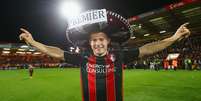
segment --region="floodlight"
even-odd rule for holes
[[[71,18],[75,17],[77,15],[81,12],[81,8],[79,4],[77,3],[79,2],[71,1],[65,1],[67,2],[62,2],[60,5],[60,9],[59,9],[62,16],[68,19]]]

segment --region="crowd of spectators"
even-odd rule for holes
[[[184,40],[181,42],[176,43],[161,52],[145,58],[137,59],[131,63],[130,64],[126,64],[126,67],[129,69],[135,68],[148,69],[160,70],[161,69],[167,69],[165,70],[172,69],[176,70],[179,69],[189,69],[187,70],[197,69],[197,70],[201,69],[201,36],[197,36],[195,37],[191,37],[186,40]],[[2,54],[1,52],[0,57],[0,69],[15,69],[26,68],[25,64],[31,64],[36,67],[44,68],[63,67],[77,67],[59,60],[48,56],[42,53],[37,55],[31,54],[18,54],[14,53],[8,54]],[[178,58],[176,59],[171,60],[167,60],[167,55],[173,53],[178,53],[180,54]]]
[[[200,70],[201,68],[201,36],[197,36],[195,37],[191,37],[188,39],[184,40],[181,42],[176,43],[173,45],[164,50],[163,51],[148,57],[140,59],[135,60],[133,63],[127,65],[127,68],[134,68],[151,69],[157,70],[162,69],[167,69],[165,70],[171,69],[175,69],[173,70],[179,69],[196,70]],[[167,59],[168,54],[172,54],[170,53],[178,53],[180,54],[178,58],[174,59],[168,60]]]
[[[50,57],[44,54],[35,55],[31,54],[20,54],[13,53],[9,54],[0,54],[0,69],[6,70],[7,69],[14,69],[27,68],[26,65],[27,64],[32,64],[33,66],[42,68],[44,67],[48,68],[52,67],[56,67],[60,66],[60,60],[53,58]]]

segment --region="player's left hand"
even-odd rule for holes
[[[185,23],[183,24],[178,28],[176,32],[173,36],[173,38],[174,38],[179,41],[183,39],[184,38],[188,38],[190,35],[190,31],[186,26],[190,23]]]

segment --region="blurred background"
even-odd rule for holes
[[[73,47],[67,40],[65,34],[66,29],[67,25],[66,19],[66,15],[62,13],[62,10],[67,11],[71,14],[77,10],[81,12],[91,9],[96,9],[105,8],[112,11],[116,12],[120,14],[128,19],[134,32],[130,39],[124,45],[125,48],[139,47],[147,43],[152,42],[163,39],[169,37],[174,34],[177,28],[182,24],[186,22],[191,23],[188,27],[192,34],[190,37],[169,47],[163,51],[153,55],[147,58],[139,59],[130,64],[125,64],[129,68],[139,68],[150,69],[151,65],[154,65],[154,69],[188,69],[188,70],[201,68],[201,21],[201,4],[200,0],[168,0],[164,1],[158,0],[142,0],[138,1],[128,0],[100,0],[102,1],[94,0],[81,0],[73,1],[77,8],[70,8],[73,4],[67,8],[63,7],[67,3],[72,2],[68,0],[36,0],[32,1],[28,0],[8,0],[0,2],[0,10],[1,14],[0,19],[0,65],[0,69],[18,69],[23,68],[23,64],[33,64],[33,65],[41,68],[56,67],[67,67],[72,65],[50,57],[38,51],[34,48],[26,45],[24,42],[20,41],[18,37],[20,33],[20,27],[24,28],[28,30],[32,33],[34,39],[40,42],[45,44],[59,47],[67,51],[76,52],[77,47]]]

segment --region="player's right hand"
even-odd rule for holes
[[[20,36],[19,34],[19,39],[22,40],[24,40],[29,46],[30,43],[34,41],[34,40],[30,32],[23,28],[20,28],[21,32]]]

